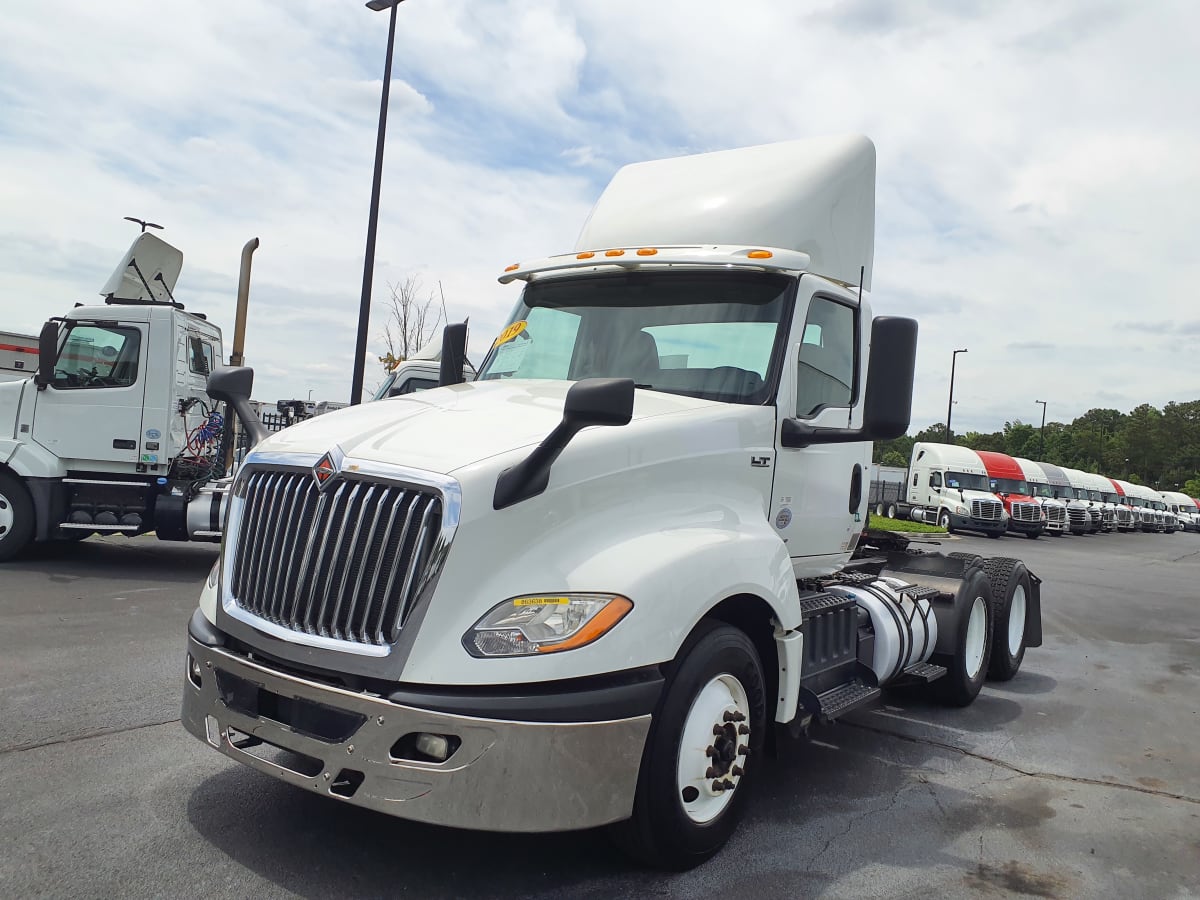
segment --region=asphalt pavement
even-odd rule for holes
[[[596,897],[991,897],[1200,897],[1200,535],[1114,535],[1056,538],[955,539],[945,548],[1021,557],[1043,580],[1044,647],[1028,652],[1022,673],[1006,685],[990,684],[968,710],[946,710],[913,693],[889,693],[886,705],[789,744],[765,766],[747,818],[724,853],[691,873],[665,874],[634,868],[598,832],[510,837],[411,824],[299,791],[226,759],[187,735],[178,723],[185,627],[216,549],[110,537],[45,549],[0,567],[0,891],[3,897]]]

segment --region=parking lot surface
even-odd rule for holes
[[[1043,580],[1044,647],[1028,651],[1023,670],[1010,684],[989,684],[972,708],[948,711],[910,693],[889,694],[886,705],[787,745],[778,759],[766,760],[747,819],[722,855],[691,873],[665,874],[634,868],[598,832],[511,837],[413,825],[294,789],[226,759],[188,736],[178,723],[185,628],[216,548],[114,538],[44,549],[0,568],[0,892],[4,897],[326,897],[330,896],[463,897],[894,897],[991,896],[1163,898],[1199,896],[1200,887],[1200,535],[1113,535],[1054,539],[954,539],[943,548],[1021,557]]]

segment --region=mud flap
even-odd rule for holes
[[[1027,601],[1027,607],[1024,640],[1026,647],[1041,647],[1043,642],[1040,597],[1040,587],[1042,580],[1033,573],[1029,572],[1031,587],[1031,595]]]

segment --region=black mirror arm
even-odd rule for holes
[[[816,428],[794,418],[783,419],[781,430],[781,445],[788,448],[802,448],[816,444],[850,443],[871,441],[872,437],[867,431],[860,429],[828,428]]]

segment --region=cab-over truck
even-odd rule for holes
[[[331,413],[273,435],[254,447],[235,479],[223,548],[188,627],[182,722],[193,736],[247,766],[332,799],[423,822],[513,833],[608,827],[631,853],[659,865],[686,868],[715,854],[729,836],[778,730],[800,732],[876,701],[885,686],[925,684],[952,705],[972,703],[987,677],[1012,678],[1041,636],[1039,581],[1018,560],[918,553],[892,537],[864,531],[871,440],[898,437],[908,426],[916,340],[914,320],[871,316],[875,152],[867,138],[793,142],[627,166],[615,174],[570,253],[513,264],[500,279],[524,289],[473,382],[461,383],[465,327],[447,327],[437,388]],[[218,370],[209,390],[245,403],[244,370]]]

